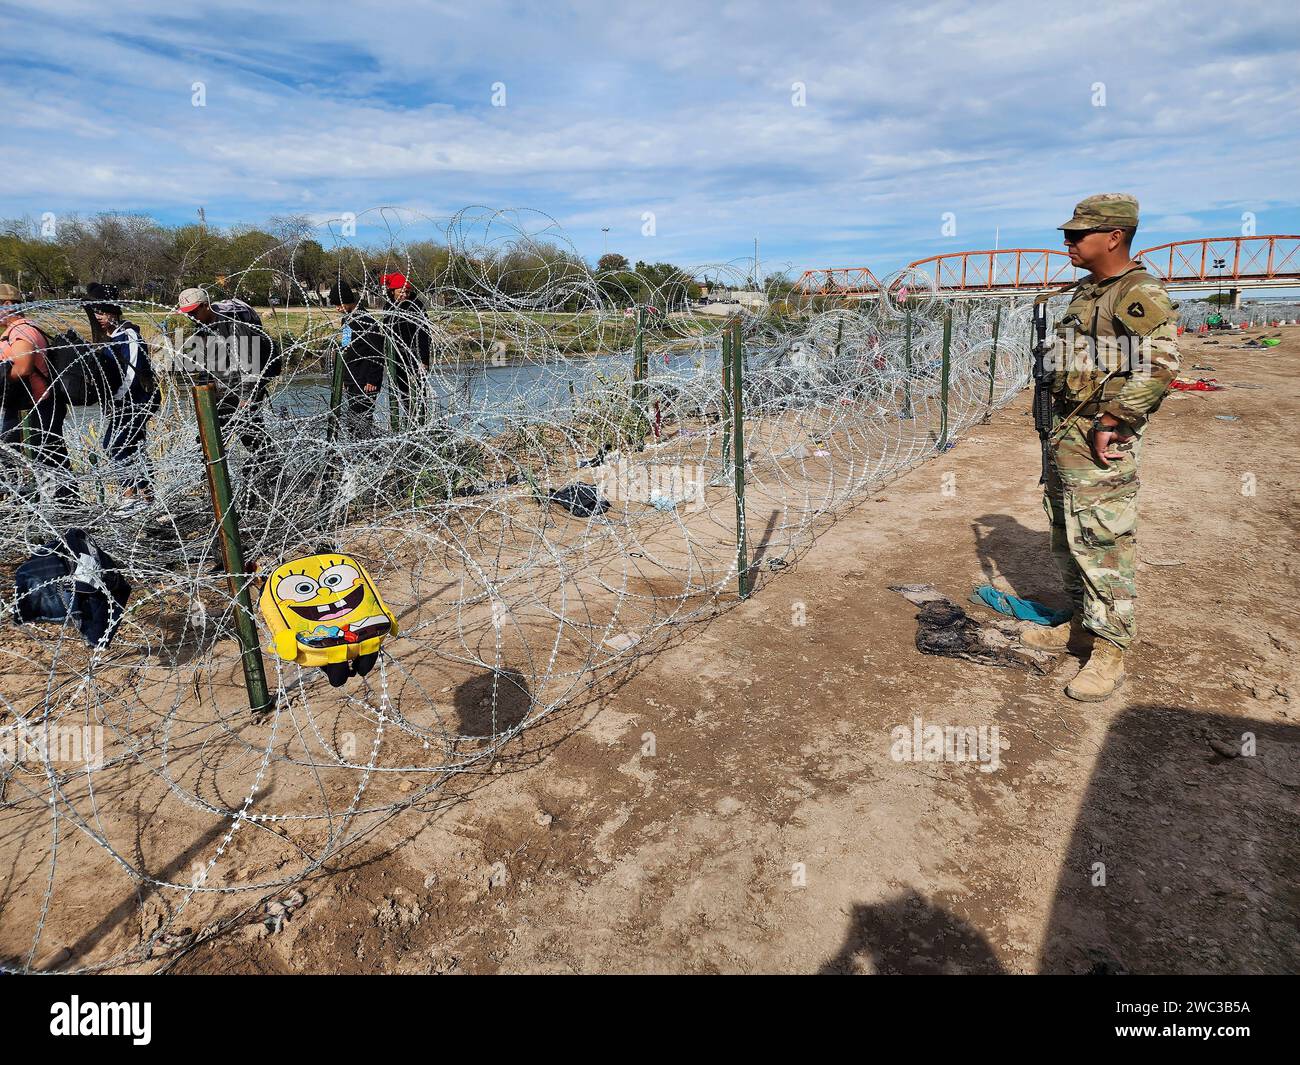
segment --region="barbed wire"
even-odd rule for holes
[[[336,409],[331,377],[340,319],[295,279],[301,310],[276,309],[263,324],[279,340],[284,367],[263,398],[245,388],[223,422],[247,567],[262,579],[283,562],[326,549],[360,561],[399,623],[372,673],[335,688],[322,672],[265,653],[274,708],[253,716],[241,669],[238,602],[225,575],[191,388],[205,376],[176,366],[188,324],[167,305],[126,301],[122,313],[144,333],[160,372],[162,397],[142,450],[128,462],[115,461],[100,406],[72,407],[66,423],[67,467],[33,462],[30,442],[0,445],[0,561],[7,572],[73,527],[84,529],[133,590],[111,643],[88,647],[75,621],[4,626],[0,724],[12,755],[0,763],[1,858],[7,883],[0,897],[0,953],[5,971],[88,971],[127,966],[172,951],[318,871],[397,811],[434,804],[460,773],[483,770],[522,732],[661,646],[669,635],[734,601],[739,569],[731,414],[721,386],[722,333],[738,319],[742,338],[746,569],[760,583],[808,548],[819,522],[943,449],[1028,382],[1029,301],[944,302],[920,275],[888,279],[886,291],[910,296],[841,306],[772,288],[754,304],[712,315],[667,284],[641,301],[576,268],[560,227],[536,213],[467,210],[439,227],[450,253],[446,272],[422,278],[401,249],[433,220],[382,210],[390,259],[434,305],[379,308],[389,370],[376,397]],[[26,315],[52,337],[87,321],[78,301],[29,304]],[[132,907],[157,908],[139,936],[111,926],[115,893]],[[513,290],[509,273],[481,265],[520,252],[533,270],[527,290]],[[745,264],[697,266],[721,288],[744,288]],[[403,340],[402,325],[427,330],[428,360]],[[346,250],[337,223],[323,223],[317,237]],[[379,287],[364,271],[348,280],[363,294]],[[952,334],[945,390],[942,351],[946,317]],[[217,287],[238,298],[240,276]],[[81,758],[60,749],[82,736]],[[123,489],[148,482],[148,499]]]
[[[1269,328],[1274,322],[1294,324],[1300,317],[1300,303],[1273,301],[1266,302],[1254,301],[1240,307],[1221,306],[1201,300],[1181,300],[1178,307],[1179,325],[1186,331],[1195,332],[1206,326],[1222,321],[1236,328]]]

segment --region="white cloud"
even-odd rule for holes
[[[892,265],[926,254],[990,244],[995,225],[1003,239],[1041,247],[1074,201],[1091,192],[1120,188],[1140,196],[1160,233],[1195,237],[1222,218],[1225,231],[1245,209],[1292,225],[1300,209],[1295,150],[1299,96],[1290,5],[1184,4],[1176,18],[1155,3],[1103,2],[1083,8],[1009,0],[975,8],[960,2],[876,5],[858,15],[829,3],[635,6],[581,3],[526,10],[490,0],[473,6],[330,3],[311,9],[216,2],[183,11],[157,0],[102,5],[60,0],[50,4],[0,7],[0,31],[37,62],[27,71],[13,58],[0,69],[0,103],[33,165],[10,168],[5,192],[15,211],[137,209],[180,214],[207,203],[215,216],[255,221],[275,212],[394,202],[527,204],[565,221],[584,252],[599,253],[601,224],[616,225],[630,257],[726,258],[759,233],[774,254],[811,267],[853,260]],[[946,210],[958,215],[957,245],[939,241],[937,219]],[[639,237],[641,211],[657,211],[659,237]],[[808,107],[791,107],[791,82],[806,83]],[[492,82],[507,84],[508,107],[490,106]],[[189,106],[193,81],[207,85],[207,107]],[[1106,107],[1092,107],[1093,83],[1106,83]]]

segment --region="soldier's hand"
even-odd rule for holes
[[[1126,453],[1119,449],[1119,445],[1126,443],[1132,438],[1131,434],[1127,434],[1114,430],[1106,430],[1096,429],[1090,433],[1090,444],[1095,460],[1104,468],[1109,468],[1110,461],[1121,460],[1125,457]]]

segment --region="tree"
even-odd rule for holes
[[[60,219],[56,236],[44,238],[31,218],[0,221],[0,279],[46,297],[67,295],[77,286],[101,281],[117,285],[124,298],[166,302],[187,286],[210,286],[215,297],[235,296],[262,305],[275,295],[295,302],[334,287],[340,275],[357,288],[392,270],[406,273],[418,291],[437,292],[450,304],[473,305],[507,295],[523,310],[577,310],[590,305],[596,289],[603,304],[620,308],[639,303],[671,310],[700,289],[696,282],[673,264],[638,262],[635,269],[617,252],[601,257],[598,272],[566,246],[530,237],[471,247],[446,245],[427,240],[387,248],[352,245],[321,246],[321,229],[305,216],[276,216],[260,226],[240,225],[224,228],[204,223],[164,226],[145,215],[102,213],[85,220],[71,215]]]
[[[254,227],[235,227],[224,245],[220,275],[226,278],[225,287],[231,294],[255,304],[266,304],[271,294],[283,286],[278,283],[278,269],[272,265],[272,258],[279,249],[280,242],[274,235]]]
[[[7,221],[0,232],[0,271],[7,282],[13,283],[25,291],[44,296],[56,296],[66,292],[75,282],[75,276],[69,266],[65,252],[55,241],[39,237],[36,225],[29,219]]]
[[[795,285],[786,273],[782,271],[769,274],[765,280],[765,288],[770,300],[787,299],[795,289]]]
[[[684,307],[690,298],[698,298],[701,290],[695,279],[677,266],[667,263],[648,264],[638,261],[635,272],[643,279],[646,292],[644,300],[662,304],[661,311]]]

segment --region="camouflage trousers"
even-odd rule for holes
[[[1075,417],[1051,447],[1049,473],[1044,492],[1044,507],[1051,525],[1051,550],[1076,613],[1085,628],[1124,650],[1136,637],[1136,545],[1138,468],[1141,446],[1141,432],[1118,449],[1126,453],[1122,459],[1111,460],[1109,468],[1100,466],[1094,458],[1088,440],[1091,417]]]

